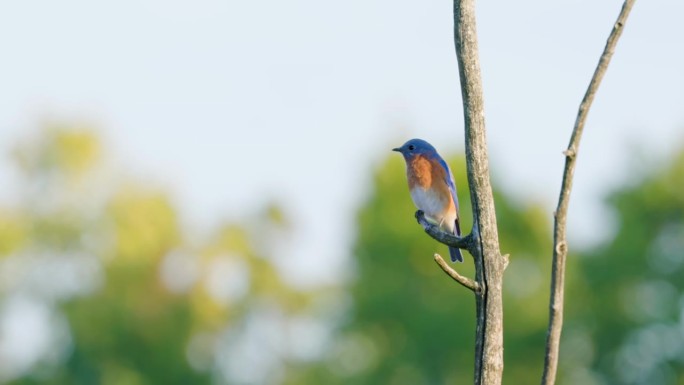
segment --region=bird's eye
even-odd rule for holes
[[[415,149],[415,146],[413,145],[409,145],[408,148],[411,152],[412,151]]]

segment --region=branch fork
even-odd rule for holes
[[[474,242],[475,237],[472,233],[464,237],[459,237],[442,231],[439,226],[427,220],[423,211],[418,209],[415,214],[417,221],[424,229],[426,233],[436,240],[448,246],[461,248],[469,251],[471,254],[476,255],[474,250],[477,246],[477,242]],[[477,282],[460,274],[452,267],[438,254],[434,254],[434,260],[444,272],[458,283],[474,292],[477,295],[481,295],[483,290],[481,285]]]

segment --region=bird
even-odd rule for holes
[[[418,209],[424,212],[427,219],[437,224],[441,230],[459,236],[461,235],[459,219],[459,208],[456,187],[452,174],[447,163],[430,143],[421,139],[412,139],[400,146],[391,150],[402,154],[406,164],[406,169],[409,191],[413,202]],[[463,258],[459,248],[449,246],[449,251],[452,262],[462,262]]]

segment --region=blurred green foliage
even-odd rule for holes
[[[18,200],[0,211],[0,336],[16,329],[7,328],[17,309],[44,309],[46,333],[31,359],[2,349],[12,338],[0,339],[0,383],[21,384],[288,384],[463,384],[472,382],[474,342],[474,302],[472,294],[446,277],[431,259],[434,251],[444,255],[448,250],[428,237],[414,220],[402,159],[392,154],[374,171],[370,193],[358,212],[352,262],[354,275],[342,290],[334,287],[295,288],[283,278],[275,263],[277,246],[292,235],[293,224],[283,207],[270,202],[241,221],[226,221],[208,234],[190,237],[167,191],[111,170],[96,135],[87,127],[54,125],[20,144],[11,155],[21,177]],[[616,233],[602,245],[590,251],[571,250],[567,272],[565,322],[558,384],[684,384],[684,151],[667,166],[654,169],[614,192],[607,201],[615,215]],[[535,203],[515,201],[498,189],[495,195],[502,253],[511,254],[505,277],[505,384],[537,383],[540,379],[547,319],[551,240],[551,213]],[[463,231],[469,232],[471,216],[463,156],[450,158],[459,191]],[[472,260],[466,253],[466,262],[455,266],[463,274],[473,276]]]
[[[583,299],[584,310],[575,322],[582,323],[594,347],[592,367],[601,378],[615,384],[684,384],[684,151],[680,151],[670,164],[662,168],[651,170],[647,175],[635,175],[631,185],[610,195],[608,202],[614,212],[617,229],[613,238],[603,246],[588,252],[581,268],[592,294]]]
[[[274,243],[289,233],[287,214],[275,204],[269,204],[248,223],[227,222],[199,240],[190,240],[167,193],[160,189],[111,172],[103,161],[102,146],[93,131],[87,128],[53,125],[17,146],[13,158],[21,176],[20,198],[15,207],[0,209],[0,269],[5,277],[11,270],[17,275],[0,287],[0,305],[14,302],[25,303],[55,314],[53,322],[31,330],[41,344],[40,333],[64,334],[33,354],[39,357],[23,372],[21,360],[10,357],[0,365],[0,381],[16,384],[91,384],[116,385],[228,383],[250,381],[269,382],[283,378],[289,357],[283,343],[262,347],[262,353],[271,360],[260,361],[260,357],[244,357],[239,349],[252,346],[263,328],[252,328],[249,320],[267,313],[279,316],[266,326],[286,329],[291,320],[307,316],[319,292],[298,290],[285,283],[262,244]],[[0,316],[9,317],[13,308],[0,306]],[[244,372],[250,365],[263,370],[253,375]],[[60,328],[60,318],[68,323],[67,329]]]

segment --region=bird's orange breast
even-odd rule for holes
[[[437,163],[421,155],[417,155],[407,163],[407,173],[409,189],[412,191],[417,188],[430,192],[431,196],[438,201],[443,208],[449,212],[455,212],[456,208],[449,187],[446,182],[448,177],[446,170]]]
[[[407,162],[407,173],[409,188],[420,187],[424,189],[430,188],[433,182],[433,176],[432,178],[433,168],[431,162],[421,155],[417,155]]]

